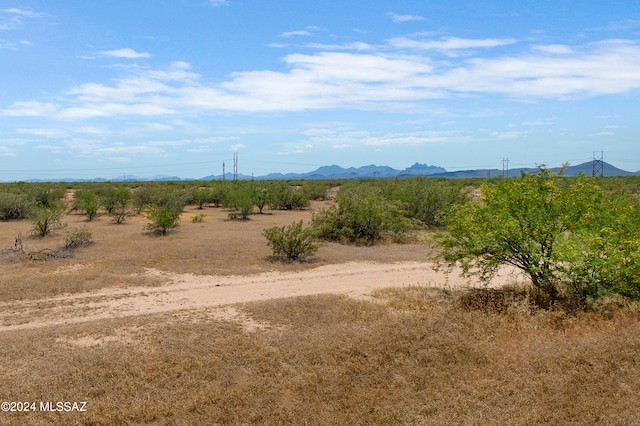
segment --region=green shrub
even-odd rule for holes
[[[409,231],[416,226],[415,222],[406,217],[406,213],[400,203],[382,197],[380,189],[366,186],[362,184],[356,184],[341,189],[336,199],[338,206],[323,210],[313,216],[312,225],[321,238],[332,241],[345,241],[372,245],[381,240],[390,239],[396,241],[401,241],[405,239]]]
[[[49,184],[39,184],[29,187],[31,196],[32,196],[38,206],[47,208],[48,207],[55,207],[64,196],[65,191],[64,187],[59,184],[47,183]]]
[[[125,222],[126,218],[131,215],[130,206],[132,198],[132,194],[128,188],[120,186],[121,187],[114,188],[108,191],[103,198],[103,205],[109,214],[116,223],[121,224]]]
[[[0,220],[10,220],[23,219],[27,217],[35,204],[32,198],[24,194],[17,194],[5,192],[0,192]]]
[[[33,232],[40,237],[44,237],[59,229],[63,228],[65,225],[61,222],[64,211],[63,207],[55,204],[48,207],[37,206],[31,212],[29,218],[33,225]]]
[[[406,206],[407,214],[411,217],[417,219],[427,226],[436,227],[441,227],[445,225],[443,219],[451,208],[455,205],[464,203],[468,201],[468,188],[463,188],[458,181],[452,181],[451,179],[418,178],[414,179],[404,179],[397,182],[390,195],[391,198],[400,201]]]
[[[303,222],[302,220],[287,227],[274,227],[265,229],[262,234],[267,238],[267,243],[272,249],[274,256],[282,256],[289,260],[301,260],[316,253],[320,246],[315,234],[311,228],[303,229]]]
[[[541,167],[537,173],[523,174],[517,179],[499,179],[495,183],[482,185],[482,197],[480,201],[454,206],[446,217],[447,231],[436,235],[437,257],[441,265],[451,266],[460,265],[465,275],[476,275],[487,282],[501,266],[510,265],[520,270],[529,277],[533,285],[554,300],[562,300],[578,304],[613,293],[640,299],[640,208],[635,197],[627,196],[622,197],[606,196],[595,179],[582,176],[573,180],[565,180],[548,169]]]
[[[206,214],[199,214],[197,215],[192,217],[192,222],[195,223],[199,223],[203,222],[205,217],[206,217]]]
[[[83,210],[89,221],[93,220],[97,216],[98,210],[100,206],[100,201],[97,195],[94,191],[86,190],[80,190],[75,193],[76,203],[76,208],[79,210]]]
[[[177,228],[181,211],[167,206],[154,206],[149,207],[146,211],[146,216],[151,222],[145,228],[161,235],[166,235],[171,230]]]
[[[238,219],[247,220],[249,215],[253,214],[254,201],[253,200],[251,190],[247,188],[235,187],[227,192],[223,203],[223,207],[234,210],[236,210],[228,215],[230,219]]]
[[[93,243],[92,234],[87,227],[83,226],[81,227],[69,230],[65,239],[65,243],[64,248],[70,250],[89,245]]]
[[[270,203],[271,208],[275,210],[276,209],[288,210],[301,209],[309,206],[310,202],[305,193],[296,187],[293,187],[287,183],[282,183],[274,188],[274,196]]]
[[[211,202],[213,197],[211,188],[197,188],[191,192],[191,202],[197,205],[198,209],[203,209],[205,204]]]

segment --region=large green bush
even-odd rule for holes
[[[316,253],[320,246],[315,234],[311,228],[303,228],[303,222],[302,220],[287,227],[274,227],[263,230],[263,234],[267,240],[267,244],[272,248],[274,256],[282,256],[287,258],[287,260],[301,260]]]
[[[406,216],[406,212],[400,202],[387,199],[382,196],[382,192],[379,188],[371,187],[359,183],[342,187],[336,199],[337,207],[333,206],[313,215],[312,226],[321,238],[332,241],[345,241],[372,245],[381,240],[390,239],[397,241],[403,240],[411,229],[415,228],[415,222]]]
[[[47,207],[37,206],[30,213],[29,218],[33,225],[33,232],[40,237],[44,237],[65,226],[62,222],[62,217],[64,213],[64,208],[60,205],[53,204]]]
[[[76,209],[84,211],[89,221],[93,220],[97,216],[98,210],[100,207],[100,202],[99,198],[95,192],[91,190],[79,190],[75,193],[76,205]]]
[[[444,226],[443,219],[451,208],[455,205],[465,203],[468,199],[469,187],[464,187],[460,181],[451,179],[419,178],[413,179],[404,179],[396,182],[390,196],[393,199],[401,201],[406,207],[407,212],[410,217],[417,219],[427,226],[434,227],[440,227]]]
[[[524,272],[530,279],[533,285],[554,300],[563,299],[578,302],[594,299],[608,293],[617,293],[634,297],[640,296],[640,256],[637,249],[640,245],[640,210],[634,197],[614,197],[605,195],[594,178],[580,177],[574,180],[565,180],[542,166],[537,173],[524,174],[514,179],[498,179],[495,184],[483,184],[481,201],[454,206],[446,217],[447,232],[437,234],[436,241],[439,247],[437,254],[440,266],[461,265],[464,275],[476,275],[487,282],[501,266],[510,265]]]
[[[123,186],[118,186],[120,187],[112,188],[106,192],[102,200],[104,206],[108,213],[116,223],[121,224],[125,222],[126,218],[131,215],[130,209],[132,197],[131,191],[127,188]]]
[[[35,205],[35,201],[26,194],[6,192],[0,192],[0,220],[8,220],[23,219],[27,217]]]
[[[229,214],[230,219],[237,219],[247,220],[249,215],[253,214],[254,201],[251,189],[240,185],[241,184],[236,184],[235,186],[227,191],[223,203],[223,207],[234,211]]]
[[[161,235],[165,235],[171,230],[178,227],[181,210],[167,206],[156,206],[154,205],[147,208],[146,212],[146,216],[150,221],[150,223],[146,225],[146,228],[151,231]]]

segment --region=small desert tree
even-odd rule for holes
[[[487,282],[503,265],[510,265],[522,271],[530,278],[533,285],[554,300],[565,298],[574,301],[583,301],[586,297],[596,298],[609,291],[629,295],[640,294],[640,257],[637,252],[640,236],[638,225],[640,221],[639,209],[628,199],[623,201],[607,199],[594,179],[583,176],[574,181],[568,181],[541,166],[536,173],[524,174],[515,179],[499,179],[496,184],[482,186],[481,201],[455,205],[447,214],[445,220],[447,232],[436,234],[438,266],[460,265],[465,276],[475,275]]]
[[[254,201],[253,199],[251,189],[237,186],[227,192],[222,205],[226,208],[236,210],[229,214],[229,218],[247,220],[249,215],[253,214]]]
[[[93,220],[97,215],[98,210],[100,206],[100,201],[97,195],[94,191],[86,190],[82,190],[75,193],[76,205],[77,209],[85,211],[85,215],[86,215],[89,221]]]
[[[146,216],[151,222],[145,227],[151,231],[162,235],[166,235],[171,230],[178,226],[181,211],[175,208],[168,206],[157,206],[153,205],[146,210]]]
[[[62,222],[62,217],[65,209],[60,205],[56,204],[52,204],[47,207],[39,206],[32,209],[29,218],[33,225],[33,232],[40,237],[44,237],[52,233],[52,232],[65,226]]]
[[[108,213],[116,223],[121,224],[125,222],[126,218],[131,215],[130,207],[132,198],[132,194],[128,188],[121,186],[108,191],[103,200],[103,204],[107,210]]]
[[[191,201],[198,206],[198,209],[203,209],[205,204],[211,202],[212,198],[212,190],[209,188],[196,188],[191,193]]]
[[[274,256],[282,256],[287,258],[287,260],[301,260],[316,253],[320,246],[320,244],[311,228],[303,228],[303,220],[293,223],[289,226],[267,228],[262,232],[267,240],[267,244],[272,248]]]

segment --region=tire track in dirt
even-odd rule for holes
[[[219,276],[169,273],[156,270],[147,270],[147,274],[167,279],[167,284],[155,287],[140,287],[109,289],[41,299],[0,303],[0,331],[9,331],[77,323],[105,319],[214,307],[246,302],[288,297],[332,293],[362,298],[379,288],[413,285],[425,285],[457,287],[473,285],[468,279],[463,279],[454,274],[449,276],[433,271],[431,263],[407,262],[390,264],[363,262],[352,262],[343,264],[326,265],[313,269],[294,273],[269,272],[247,276]],[[518,278],[508,270],[495,277],[492,285],[499,285],[514,281]]]

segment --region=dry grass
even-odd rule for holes
[[[581,424],[638,425],[640,381],[640,314],[632,307],[569,315],[562,312],[531,309],[527,294],[518,289],[466,292],[416,286],[378,291],[367,301],[329,295],[292,298],[249,303],[236,306],[115,319],[0,333],[0,401],[88,401],[84,413],[0,413],[0,425],[181,425],[194,424],[451,425],[576,425]],[[227,222],[224,210],[207,209],[204,223],[192,223],[188,217],[202,212],[188,209],[178,231],[164,238],[145,235],[140,218],[117,226],[104,217],[88,225],[96,243],[73,253],[72,257],[44,262],[20,261],[3,257],[0,298],[4,301],[109,287],[158,284],[155,279],[138,274],[146,268],[206,274],[250,274],[258,271],[310,269],[319,263],[337,263],[355,260],[423,260],[429,249],[420,245],[367,247],[329,245],[321,249],[315,262],[297,265],[273,262],[261,233],[263,228],[310,218],[310,212],[276,212],[243,222]],[[18,232],[28,230],[28,223],[0,223],[0,243],[9,248]],[[25,249],[61,246],[65,231],[49,239],[24,239]],[[81,216],[66,217],[70,227],[86,223]]]
[[[0,256],[0,262],[3,272],[0,278],[0,300],[24,299],[112,287],[155,285],[160,282],[142,274],[146,268],[175,272],[214,275],[244,275],[273,270],[292,271],[308,268],[324,263],[342,263],[357,260],[388,262],[403,260],[424,260],[429,250],[422,244],[411,244],[399,246],[359,247],[330,244],[322,248],[310,262],[286,264],[271,260],[271,250],[262,234],[263,229],[274,226],[283,226],[299,220],[310,221],[312,213],[325,206],[325,202],[313,202],[311,210],[297,211],[270,211],[263,215],[252,215],[249,221],[228,221],[228,211],[215,208],[200,210],[189,206],[181,218],[179,227],[169,235],[162,237],[150,234],[144,229],[147,222],[142,216],[131,217],[123,224],[114,224],[107,215],[90,222],[80,214],[67,215],[63,221],[69,229],[84,226],[92,233],[95,244],[75,251],[67,258],[44,262],[32,262],[11,252]],[[24,249],[28,252],[46,249],[57,249],[64,246],[66,230],[59,230],[53,236],[42,238],[28,236],[31,225],[28,221],[0,222],[0,251],[12,249],[16,235],[22,232]],[[192,222],[191,218],[203,213],[207,214],[203,222]],[[61,270],[69,273],[55,273]]]
[[[1,413],[0,424],[334,424],[425,424],[434,425],[637,424],[640,412],[636,397],[640,388],[640,330],[638,313],[630,309],[608,318],[588,313],[570,317],[555,312],[530,311],[518,302],[502,310],[469,308],[464,294],[424,287],[384,290],[375,295],[379,304],[336,296],[315,296],[252,303],[236,307],[243,314],[227,319],[206,311],[184,312],[170,316],[151,316],[3,334],[0,349],[3,400],[52,401],[88,401],[86,413]]]

